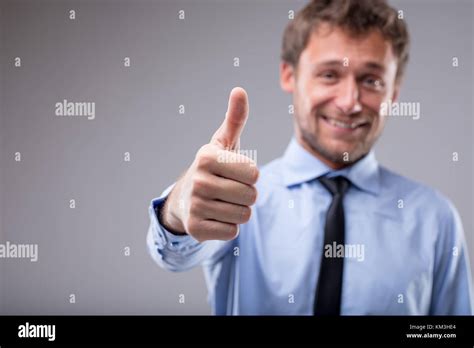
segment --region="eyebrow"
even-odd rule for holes
[[[327,60],[329,61],[325,61],[318,63],[313,64],[313,67],[316,68],[322,66],[341,66],[343,65],[343,61],[341,60]]]
[[[330,67],[334,66],[338,67],[343,66],[343,61],[341,60],[329,60],[313,64],[313,70],[322,67]],[[385,67],[379,63],[371,61],[370,62],[366,62],[363,66],[372,70],[377,70],[381,72],[385,72]]]
[[[385,72],[385,67],[382,65],[376,62],[368,62],[364,64],[367,68],[375,70],[378,70],[382,72]]]

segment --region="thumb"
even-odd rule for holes
[[[213,136],[211,142],[226,149],[234,150],[238,145],[240,136],[247,120],[249,111],[248,98],[246,91],[240,87],[234,87],[231,92],[229,99],[228,108],[224,122],[222,124]]]

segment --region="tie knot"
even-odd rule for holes
[[[337,194],[344,195],[350,185],[350,181],[344,177],[342,176],[338,176],[332,178],[322,177],[318,179],[321,183],[333,196]]]

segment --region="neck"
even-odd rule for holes
[[[333,170],[339,170],[349,166],[353,164],[351,163],[343,163],[331,161],[331,160],[325,157],[314,149],[300,136],[296,136],[296,139],[301,146],[318,159]]]

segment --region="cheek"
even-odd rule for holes
[[[300,90],[301,105],[305,114],[312,114],[316,111],[318,107],[324,104],[332,98],[334,93],[335,93],[334,88],[318,85],[311,81],[308,81]]]
[[[372,127],[369,133],[369,137],[372,138],[378,138],[382,132],[386,121],[386,117],[381,115],[376,111],[373,115],[373,122]]]
[[[380,116],[381,107],[382,103],[384,100],[383,96],[375,94],[366,94],[361,97],[361,103],[365,109],[369,110],[370,114],[374,116],[374,117],[379,116]]]
[[[377,136],[382,132],[387,117],[381,115],[381,108],[382,102],[385,102],[385,95],[380,95],[371,93],[373,94],[368,94],[361,96],[361,101],[363,108],[367,110],[372,116],[373,120],[373,124],[370,133],[373,136]]]

